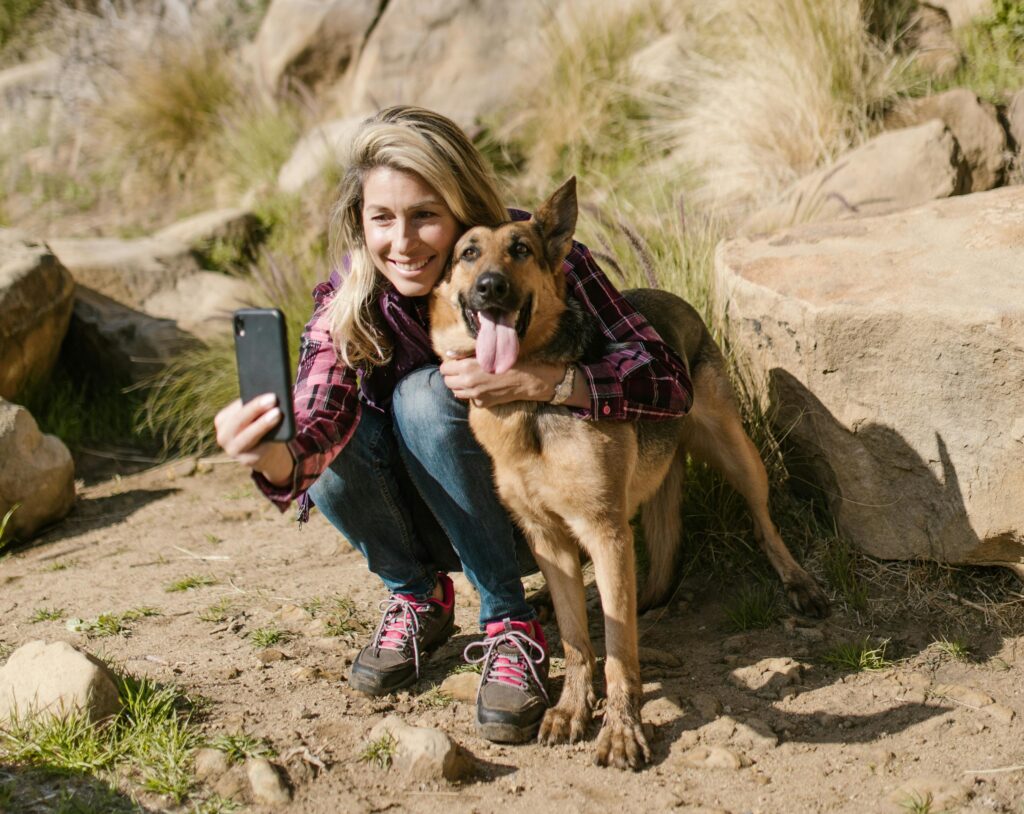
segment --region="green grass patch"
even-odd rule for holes
[[[8,535],[8,527],[15,513],[20,507],[21,503],[16,503],[9,508],[0,519],[0,552],[14,538]]]
[[[866,611],[868,606],[868,593],[867,584],[858,572],[859,556],[851,544],[838,536],[822,539],[820,551],[822,568],[828,583],[847,606],[852,610],[859,613]]]
[[[933,641],[932,646],[935,650],[952,660],[963,663],[967,663],[972,661],[972,649],[963,639],[958,637],[950,638],[943,636]]]
[[[41,607],[34,610],[29,620],[32,624],[47,621],[56,621],[62,619],[65,613],[64,609],[55,607],[51,608]]]
[[[369,764],[385,770],[391,766],[397,747],[397,740],[389,733],[385,733],[381,737],[366,744],[358,757],[360,762]]]
[[[165,587],[165,592],[184,592],[197,588],[211,586],[219,583],[214,577],[206,575],[189,575],[173,582]]]
[[[92,777],[102,781],[100,793],[114,802],[121,800],[115,793],[118,778],[144,790],[167,796],[177,803],[187,798],[192,787],[191,770],[192,753],[201,740],[191,721],[192,707],[187,697],[177,689],[129,676],[118,677],[122,709],[111,721],[93,724],[84,713],[78,712],[59,717],[47,715],[16,717],[0,730],[0,763],[20,769],[33,770],[43,779],[48,775],[62,778],[74,774]],[[32,795],[34,786],[17,784],[7,792],[16,800],[20,794]],[[55,810],[121,810],[114,806],[108,808],[60,808]],[[0,776],[0,789],[5,780]]]
[[[427,709],[441,709],[449,707],[456,700],[449,694],[442,691],[439,685],[435,685],[425,692],[420,694],[416,699],[417,707],[421,707]]]
[[[125,611],[121,613],[104,613],[90,619],[72,618],[67,620],[66,625],[69,631],[83,633],[89,637],[96,638],[114,636],[129,636],[132,631],[133,624],[141,619],[160,615],[160,611],[154,607],[144,606]]]
[[[216,602],[197,614],[198,618],[203,621],[215,623],[221,623],[234,616],[238,613],[238,607],[236,602],[231,597],[227,597]]]
[[[218,735],[210,739],[206,745],[219,750],[225,754],[230,763],[235,764],[243,762],[247,759],[256,757],[271,758],[276,756],[276,751],[267,740],[245,733],[238,732]]]
[[[482,662],[470,663],[465,663],[465,662],[456,665],[448,671],[448,675],[453,675],[470,672],[479,674],[482,673]]]
[[[728,629],[732,632],[742,632],[767,629],[778,621],[782,612],[777,591],[774,585],[759,583],[745,588],[727,601],[725,611],[728,621]]]
[[[251,643],[255,648],[263,649],[289,641],[293,637],[290,633],[272,625],[255,629],[250,632],[249,637]]]
[[[860,641],[839,643],[822,655],[822,660],[825,664],[842,670],[854,672],[882,670],[892,666],[893,662],[886,658],[886,652],[889,642],[888,638],[875,644],[871,642],[870,637]]]

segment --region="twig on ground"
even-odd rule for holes
[[[199,555],[184,548],[173,544],[173,548],[181,552],[194,559],[208,561],[220,561],[229,560],[232,558],[227,555]]]

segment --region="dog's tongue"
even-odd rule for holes
[[[479,327],[476,343],[476,357],[482,368],[489,373],[503,373],[515,364],[519,351],[519,341],[513,322],[513,313],[501,313],[495,321],[493,313],[478,311]]]

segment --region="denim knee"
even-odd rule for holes
[[[401,428],[401,433],[406,442],[414,446],[420,440],[435,444],[446,426],[452,422],[462,423],[468,421],[468,408],[451,394],[437,366],[426,366],[406,375],[397,385],[393,395],[392,408],[396,425]]]

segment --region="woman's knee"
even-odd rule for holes
[[[453,396],[437,366],[429,366],[418,369],[407,375],[398,383],[393,394],[392,409],[395,422],[400,433],[405,439],[414,439],[422,435],[436,437],[438,432],[444,432],[444,426],[466,421],[467,408]]]

